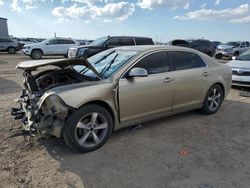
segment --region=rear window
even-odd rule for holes
[[[173,65],[175,71],[176,70],[182,70],[194,68],[201,67],[205,67],[206,65],[202,58],[197,55],[193,53],[187,52],[179,52],[175,51],[177,52],[169,52],[169,60],[172,65]]]
[[[58,44],[74,44],[74,41],[65,39],[59,39],[58,42]]]
[[[133,38],[129,37],[123,37],[125,38],[120,38],[120,42],[121,46],[129,46],[134,45],[134,43]]]
[[[151,38],[134,38],[136,43],[136,45],[153,45],[154,44]]]

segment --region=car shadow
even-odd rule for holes
[[[81,153],[70,150],[66,145],[62,139],[50,139],[45,141],[41,141],[45,146],[50,156],[60,163],[60,170],[68,170],[76,174],[80,177],[85,188],[98,187],[185,187],[201,187],[206,184],[212,187],[233,187],[236,185],[243,187],[249,185],[249,180],[240,181],[242,175],[247,174],[249,170],[250,138],[250,118],[249,114],[250,108],[250,103],[229,100],[225,100],[222,107],[219,112],[213,115],[203,115],[202,113],[195,111],[188,112],[173,116],[148,122],[136,127],[123,129],[114,133],[106,144],[101,148],[93,152],[87,153]],[[217,177],[225,177],[223,180]]]
[[[15,82],[14,81],[3,78],[0,77],[0,95],[15,93],[19,92],[21,91],[21,87]]]

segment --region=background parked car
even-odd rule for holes
[[[114,47],[123,46],[145,45],[154,45],[152,38],[143,37],[123,36],[109,36],[105,37],[102,37],[94,41],[89,45],[80,46],[71,48],[69,49],[68,56],[70,58],[87,58],[100,52]]]
[[[222,45],[222,42],[216,41],[215,41],[212,42],[215,50],[217,48],[217,46]]]
[[[169,45],[178,46],[186,47],[190,47],[190,43],[188,41],[180,39],[176,39],[176,40],[171,41],[168,43]]]
[[[9,38],[0,38],[0,51],[5,51],[9,53],[10,54],[15,54],[17,50],[18,51],[19,49],[19,43],[16,41]]]
[[[17,41],[19,42],[20,46],[20,48],[23,48],[24,46],[25,45],[37,43],[40,42],[38,40],[31,38],[18,38]]]
[[[229,42],[224,45],[220,45],[216,48],[216,52],[215,56],[217,59],[221,59],[223,57],[227,57],[232,58],[233,56],[237,56],[249,49],[250,49],[250,43],[247,41],[238,42],[236,41],[232,41],[234,42]]]
[[[250,87],[250,50],[248,50],[237,57],[236,59],[229,62],[228,61],[228,65],[232,68],[232,85],[242,86],[246,87]]]
[[[25,45],[23,50],[24,54],[29,56],[33,59],[39,59],[43,57],[41,56],[48,55],[62,55],[66,57],[67,57],[68,50],[69,48],[80,44],[76,41],[72,39],[64,38],[52,38],[54,39],[49,39],[42,41],[43,42],[27,45]]]
[[[197,40],[189,40],[189,41],[191,48],[195,49],[204,53],[212,57],[215,53],[215,51],[214,46],[212,42],[208,40],[199,39]]]

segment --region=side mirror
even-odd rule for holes
[[[146,69],[137,67],[132,68],[129,72],[128,75],[129,78],[138,77],[147,77],[148,75],[148,73]]]

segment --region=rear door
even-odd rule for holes
[[[120,117],[122,123],[134,122],[142,119],[144,120],[154,115],[165,114],[170,112],[172,108],[173,97],[174,89],[174,83],[171,79],[171,73],[169,72],[170,68],[167,57],[167,52],[155,52],[148,55],[143,58],[132,67],[138,67],[145,68],[148,72],[149,75],[147,77],[129,78],[125,78],[120,79],[119,84],[119,97]]]
[[[49,55],[58,54],[59,49],[58,48],[58,39],[52,39],[47,42],[45,44],[42,48],[43,51],[46,56],[46,54]]]
[[[63,55],[67,54],[68,51],[70,47],[76,46],[76,44],[73,40],[67,39],[58,39],[58,45],[57,43],[58,47],[58,54],[62,54]]]
[[[177,111],[184,109],[191,109],[198,106],[202,103],[204,99],[204,95],[206,92],[211,74],[202,58],[195,54],[190,52],[178,51],[173,51],[168,53],[169,59],[170,64],[173,66],[174,70],[175,88],[175,92],[173,106],[173,110]]]

